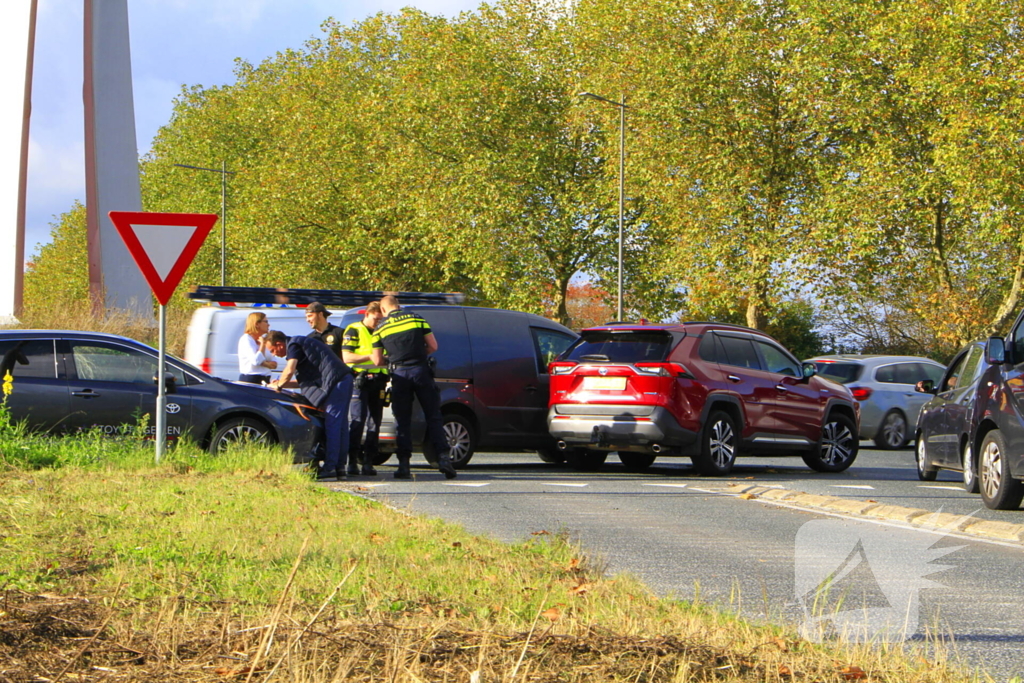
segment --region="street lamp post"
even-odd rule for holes
[[[183,164],[173,164],[174,166],[196,170],[221,173],[221,212],[220,217],[221,229],[220,252],[220,286],[226,286],[226,200],[227,176],[237,173],[236,171],[230,171],[226,170],[226,162],[222,160],[222,165],[221,169],[209,168]]]
[[[623,321],[623,259],[624,237],[624,194],[625,172],[625,112],[627,108],[625,94],[623,94],[621,102],[613,100],[588,92],[580,92],[579,97],[598,100],[619,107],[619,175],[618,218],[618,256],[617,261],[618,265],[617,282],[617,304],[616,321]]]

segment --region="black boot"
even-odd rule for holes
[[[446,479],[452,479],[456,478],[457,474],[455,469],[451,462],[449,454],[446,452],[438,456],[438,470],[443,473]]]
[[[361,474],[365,476],[374,476],[378,474],[373,465],[376,456],[364,452],[361,462]]]
[[[359,452],[354,453],[350,453],[346,470],[346,474],[352,476],[356,476],[360,474],[359,465]]]
[[[412,479],[412,476],[410,468],[410,456],[405,456],[403,457],[399,457],[399,463],[398,468],[394,474],[394,478],[399,479]]]

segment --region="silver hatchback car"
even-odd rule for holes
[[[820,376],[846,386],[860,403],[861,412],[860,435],[862,439],[872,439],[879,449],[899,449],[907,443],[922,406],[932,396],[915,391],[915,386],[919,380],[930,379],[936,386],[942,377],[946,367],[925,357],[880,355],[861,355],[846,354],[820,356],[807,360],[816,365]]]

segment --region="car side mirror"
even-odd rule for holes
[[[802,374],[804,379],[808,379],[818,374],[817,367],[814,363],[807,362],[802,364]]]
[[[934,384],[934,380],[930,379],[925,379],[917,382],[915,386],[915,390],[920,393],[924,393],[935,394],[936,392]]]
[[[165,394],[169,395],[176,394],[176,379],[173,373],[167,371],[164,376],[165,388]],[[158,385],[158,377],[154,376],[153,381],[154,385]]]
[[[1003,338],[999,337],[990,337],[986,344],[986,362],[990,365],[995,365],[1002,364],[1006,361],[1005,342]]]

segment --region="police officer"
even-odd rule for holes
[[[417,398],[423,410],[427,425],[427,436],[438,458],[438,469],[449,479],[456,478],[456,472],[450,461],[448,444],[444,436],[439,396],[428,361],[428,356],[438,350],[438,344],[427,321],[415,313],[402,310],[396,297],[389,295],[381,299],[381,309],[386,316],[374,331],[371,358],[376,365],[383,365],[386,357],[392,388],[392,410],[396,424],[398,468],[394,476],[399,479],[412,479],[409,466],[412,446],[411,426],[413,398]]]
[[[289,338],[282,331],[270,331],[267,336],[268,346],[273,355],[288,359],[279,379],[269,384],[276,392],[285,386],[295,386],[294,377],[302,394],[312,405],[325,412],[326,447],[324,460],[319,463],[317,478],[321,480],[343,478],[348,449],[348,413],[352,390],[353,375],[351,369],[340,360],[327,345],[308,336],[294,336]]]
[[[331,314],[321,302],[312,302],[307,306],[305,317],[312,330],[307,336],[319,340],[328,346],[340,359],[343,340],[343,332],[341,328],[328,322],[327,319]]]
[[[347,473],[353,475],[361,474],[371,476],[376,474],[373,464],[378,454],[379,430],[383,411],[384,395],[387,379],[386,369],[374,364],[371,357],[374,330],[383,316],[379,302],[373,302],[366,306],[363,319],[346,327],[343,334],[342,359],[356,373],[349,415],[349,453]],[[364,425],[366,430],[366,439],[363,443]]]

